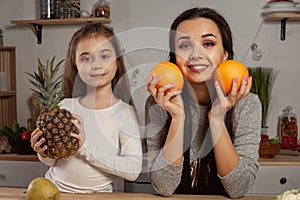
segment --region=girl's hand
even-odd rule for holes
[[[71,122],[76,126],[76,127],[79,133],[78,135],[75,133],[71,133],[71,136],[77,138],[79,143],[79,148],[82,147],[83,143],[85,142],[85,138],[84,125],[83,120],[80,116],[73,114],[73,115],[76,119]]]
[[[168,84],[163,86],[158,89],[155,87],[162,77],[158,76],[156,77],[150,77],[147,83],[147,88],[148,92],[152,95],[156,102],[158,104],[164,109],[168,112],[169,112],[172,117],[176,117],[174,116],[181,114],[179,113],[183,113],[183,103],[182,99],[180,95],[182,91],[181,90],[177,91],[174,91],[170,90],[170,89],[174,88],[175,84]],[[168,89],[169,91],[167,92]]]
[[[41,149],[41,145],[45,142],[45,138],[41,138],[42,134],[42,131],[40,129],[36,128],[31,134],[31,140],[30,138],[31,146],[34,150],[35,151],[43,157],[47,157],[45,153],[44,153],[47,148],[47,147],[45,144]],[[39,139],[40,138],[42,139]]]
[[[234,79],[231,91],[227,96],[225,96],[218,82],[215,82],[216,91],[217,93],[217,97],[215,100],[209,113],[209,117],[213,117],[215,119],[221,119],[223,120],[226,113],[228,111],[233,107],[244,97],[249,94],[252,84],[252,77],[246,78],[248,77],[244,76],[242,82],[240,89],[237,92],[237,82],[238,82],[237,78]]]

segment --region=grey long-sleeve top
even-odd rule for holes
[[[260,139],[261,121],[261,105],[257,95],[251,93],[239,101],[234,108],[233,126],[235,131],[235,136],[233,144],[240,158],[238,163],[232,171],[223,177],[219,176],[222,183],[226,191],[231,198],[238,198],[244,195],[251,187],[255,180],[259,165],[258,160],[259,156],[258,151]],[[164,196],[168,196],[172,195],[180,183],[182,174],[183,162],[181,164],[175,165],[168,163],[161,154],[161,150],[164,144],[165,137],[162,137],[162,133],[166,135],[168,131],[168,127],[165,123],[168,116],[164,110],[154,102],[153,98],[149,97],[146,103],[146,116],[146,122],[148,122],[146,127],[148,166],[149,173],[148,174],[149,178],[157,192]],[[192,124],[197,124],[198,127],[192,127],[194,139],[190,147],[190,162],[198,158],[201,158],[200,151],[208,125],[207,114],[210,108],[197,106],[201,113],[192,113]],[[192,111],[195,105],[190,104]]]

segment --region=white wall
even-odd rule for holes
[[[300,45],[299,35],[300,31],[300,22],[287,22],[286,41],[281,41],[279,36],[280,32],[280,22],[264,22],[255,42],[264,52],[263,60],[255,63],[247,51],[262,21],[261,8],[268,1],[254,0],[229,0],[225,1],[215,0],[110,0],[112,25],[119,37],[127,55],[127,67],[130,73],[132,68],[139,68],[138,82],[133,87],[135,97],[142,114],[142,107],[147,94],[144,87],[144,83],[147,78],[151,63],[167,59],[168,34],[167,30],[173,20],[181,11],[194,6],[206,6],[214,8],[221,12],[228,21],[232,28],[234,39],[235,59],[240,60],[245,54],[244,64],[248,66],[270,66],[280,70],[273,93],[275,97],[269,117],[270,135],[275,137],[277,133],[277,119],[283,109],[288,105],[292,105],[296,114],[300,115],[300,92],[297,85],[300,73],[299,59]],[[38,15],[37,0],[0,0],[0,25],[4,30],[4,43],[8,46],[17,46],[17,94],[18,120],[22,125],[26,125],[27,118],[31,117],[29,81],[27,75],[23,72],[36,70],[37,56],[44,60],[56,54],[58,60],[65,58],[69,40],[72,35],[79,27],[78,25],[70,25],[44,26],[42,44],[38,45],[31,26],[18,26],[10,24],[10,20],[29,19],[35,19]],[[95,0],[82,0],[82,7],[90,10]]]

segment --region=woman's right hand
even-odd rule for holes
[[[184,106],[183,108],[183,103],[182,99],[180,95],[182,91],[181,90],[175,91],[171,90],[170,89],[174,88],[175,84],[168,84],[163,86],[158,89],[155,87],[160,80],[161,80],[161,76],[154,77],[150,76],[147,83],[147,88],[148,92],[152,95],[156,102],[158,104],[164,109],[168,112],[169,112],[172,117],[175,117],[183,112]],[[166,92],[169,89],[170,91]]]
[[[47,147],[45,144],[42,148],[41,145],[45,142],[45,138],[41,137],[42,135],[42,131],[40,129],[36,128],[31,134],[31,140],[30,138],[31,146],[34,150],[35,151],[43,157],[47,157],[45,153],[45,151],[47,148]]]

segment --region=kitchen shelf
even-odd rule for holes
[[[15,96],[16,95],[16,91],[0,91],[0,97],[4,97]]]
[[[10,154],[0,154],[0,160],[15,161],[36,161],[38,162],[39,160],[37,155],[36,154],[34,155],[26,155]]]
[[[264,19],[267,21],[280,21],[281,23],[281,27],[280,38],[283,42],[285,40],[286,36],[286,22],[287,20],[292,21],[300,21],[300,11],[299,13],[295,13],[279,12],[273,12],[264,15]]]
[[[2,86],[0,93],[0,126],[5,125],[9,127],[11,127],[13,123],[13,122],[17,120],[17,108],[16,99],[17,95],[16,78],[16,50],[14,46],[0,46],[0,72],[4,74],[6,78],[4,78],[1,82],[1,84],[3,83],[8,86],[2,87],[4,86],[0,85]]]
[[[300,156],[281,155],[280,155],[276,155],[274,158],[270,159],[266,159],[260,158],[259,160],[259,164],[262,166],[300,166]]]
[[[279,13],[273,12],[275,13],[270,13],[264,16],[265,20],[272,21],[279,21],[283,19],[286,19],[296,21],[300,21],[300,13],[285,13],[277,12]]]
[[[28,20],[13,20],[12,19],[11,24],[22,25],[31,25],[34,27],[37,37],[37,43],[40,44],[42,43],[42,28],[43,26],[58,25],[77,25],[81,24],[99,22],[105,24],[112,22],[110,21],[112,20],[102,17],[97,17],[93,18],[75,18],[55,19],[48,19]]]

